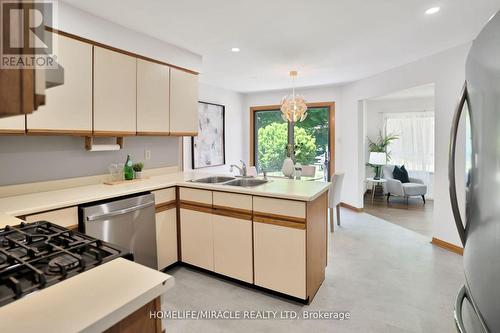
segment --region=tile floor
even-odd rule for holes
[[[304,310],[321,310],[350,311],[351,319],[342,321],[318,320],[168,320],[164,323],[168,332],[352,332],[437,332],[441,333],[456,332],[453,320],[453,305],[455,297],[463,282],[462,257],[431,245],[426,237],[370,215],[342,210],[342,226],[330,237],[329,256],[326,278],[312,303],[308,306],[299,304],[193,270],[182,267],[174,268],[167,272],[175,277],[176,285],[166,296],[164,303],[168,310],[291,310],[300,312]]]

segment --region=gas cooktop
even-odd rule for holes
[[[102,241],[86,235],[45,221],[31,223],[22,223],[16,226],[7,226],[0,230],[0,306],[7,304],[30,293],[44,288],[116,258],[123,257],[133,260],[133,256],[128,250]]]

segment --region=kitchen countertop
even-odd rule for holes
[[[136,182],[116,185],[95,184],[45,192],[40,192],[3,198],[0,198],[0,227],[6,224],[12,224],[11,217],[31,214],[101,200],[174,186],[179,186],[263,196],[273,197],[303,201],[312,201],[328,190],[330,183],[326,182],[302,181],[270,178],[268,183],[255,187],[250,188],[213,184],[207,184],[188,182],[188,180],[214,175],[200,172],[179,172],[156,176]]]
[[[12,216],[6,214],[0,213],[0,228],[2,228],[6,226],[7,225],[15,225],[19,224],[24,221],[19,219]]]
[[[0,308],[0,332],[8,332],[27,333],[35,332],[42,333],[101,332],[115,324],[147,303],[163,294],[174,285],[174,278],[166,274],[121,258],[117,258],[107,263],[82,273],[44,289],[21,298]]]

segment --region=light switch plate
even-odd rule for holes
[[[144,156],[145,160],[150,160],[151,158],[151,150],[145,150]]]

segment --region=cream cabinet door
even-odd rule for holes
[[[94,46],[94,106],[93,129],[96,135],[102,134],[133,135],[136,133],[136,58],[106,49],[100,47]]]
[[[170,128],[169,122],[170,120],[169,104],[170,100],[169,94],[170,78],[170,68],[167,66],[139,59],[137,61],[137,133],[140,135],[168,135]]]
[[[206,206],[211,206],[213,201],[212,197],[212,191],[196,189],[188,188],[181,187],[179,191],[179,195],[181,202],[185,202],[205,205]]]
[[[68,208],[60,209],[47,212],[30,215],[26,216],[25,220],[29,223],[34,222],[42,221],[46,221],[65,227],[77,228],[78,224],[78,207],[70,207]]]
[[[176,191],[175,187],[170,187],[172,188],[168,188],[152,191],[151,193],[154,195],[155,199],[155,203],[158,207],[158,205],[163,205],[169,203],[170,203],[176,200]]]
[[[306,299],[306,235],[304,229],[298,229],[270,224],[254,222],[254,276],[256,285],[276,291],[302,299]]]
[[[176,209],[174,208],[156,213],[156,235],[157,249],[158,269],[162,269],[178,261],[177,232]]]
[[[25,115],[18,115],[16,116],[12,116],[0,119],[0,134],[4,133],[11,134],[23,134],[25,131]]]
[[[252,221],[217,215],[213,215],[214,254],[214,268],[215,272],[240,280],[253,284],[252,243]]]
[[[170,131],[172,135],[184,135],[188,136],[197,134],[198,130],[198,79],[197,75],[193,74],[173,68],[171,68],[170,75]]]
[[[64,67],[64,84],[60,86],[54,87],[46,90],[46,105],[39,107],[38,111],[27,116],[27,127],[28,133],[48,133],[91,134],[92,130],[92,45],[63,36],[57,34],[58,42],[57,59],[58,63]]]
[[[186,209],[181,209],[180,212],[181,256],[183,262],[197,266],[212,271],[214,270],[213,251],[213,237],[212,214]]]

